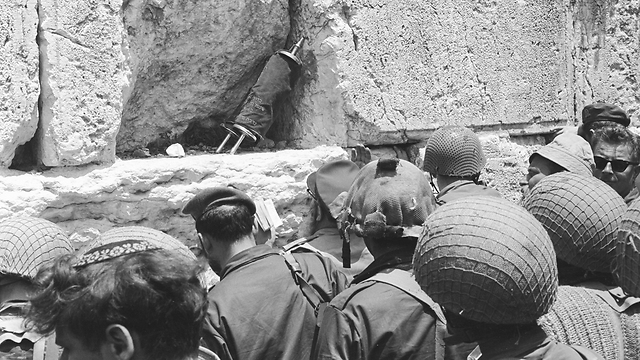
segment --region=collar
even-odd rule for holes
[[[220,278],[221,280],[230,273],[238,269],[257,261],[267,257],[275,255],[279,255],[279,251],[268,246],[269,245],[257,245],[250,248],[242,251],[230,258],[226,266],[222,270],[220,274]]]
[[[550,340],[544,331],[537,325],[527,326],[518,327],[516,331],[511,330],[508,332],[498,332],[478,342],[484,358],[485,357],[490,359],[514,358],[520,358],[534,350],[548,345]]]
[[[340,233],[338,228],[336,227],[332,227],[334,228],[323,228],[319,229],[315,232],[314,232],[313,236],[316,237],[328,235],[335,235],[340,236]]]
[[[444,195],[449,192],[457,189],[463,186],[468,185],[475,185],[474,181],[463,179],[459,180],[457,180],[450,184],[445,187],[439,191],[438,198]]]
[[[389,251],[374,259],[372,263],[360,273],[354,277],[353,284],[355,284],[364,281],[383,270],[390,268],[399,268],[405,270],[411,269],[412,265],[413,255],[415,248],[413,247],[407,247]]]

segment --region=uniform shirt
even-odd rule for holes
[[[339,269],[350,277],[354,276],[361,272],[374,261],[373,256],[366,247],[363,238],[352,236],[350,245],[352,250],[351,267],[344,269],[342,259],[342,240],[338,228],[322,228],[317,231],[310,237],[310,241],[293,249],[292,252],[315,251],[331,260]]]
[[[353,285],[333,299],[324,312],[314,353],[312,359],[433,359],[435,355],[435,343],[436,325],[435,314],[427,307],[405,292],[388,284],[366,280],[384,269],[397,268],[405,270],[411,269],[413,247],[390,252],[376,259],[361,273],[354,278]]]
[[[559,343],[549,338],[541,328],[536,325],[526,330],[522,330],[515,334],[506,337],[500,336],[493,337],[484,341],[480,342],[480,348],[482,355],[478,360],[589,360],[603,360],[603,357],[592,351],[586,348],[580,347],[574,347]]]
[[[503,197],[500,193],[494,189],[482,185],[478,185],[470,180],[457,180],[440,190],[439,194],[436,197],[436,201],[438,205],[442,205],[460,198],[466,198],[470,196],[482,196]]]
[[[311,351],[316,321],[314,310],[295,281],[292,274],[285,261],[278,251],[266,245],[259,245],[235,254],[221,272],[221,281],[208,293],[209,307],[203,334],[203,344],[224,360],[308,359]],[[314,253],[302,253],[293,255],[299,264],[305,279],[324,299],[331,299],[347,286],[347,277],[334,266],[331,261]]]

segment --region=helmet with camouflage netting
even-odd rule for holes
[[[486,163],[486,159],[479,139],[473,131],[467,128],[458,126],[446,126],[434,132],[429,139],[425,149],[424,166],[424,170],[432,174],[443,175],[457,177],[472,177],[478,175],[484,167]]]
[[[398,159],[381,159],[369,163],[361,169],[350,188],[345,201],[339,220],[343,224],[353,226],[356,235],[363,237],[386,239],[396,239],[408,237],[418,238],[421,227],[427,217],[435,208],[435,199],[428,182],[422,171],[414,165],[407,161]]]
[[[53,222],[40,218],[24,216],[20,216],[0,220],[0,274],[16,276],[30,280],[34,278],[41,266],[59,256],[72,253],[74,249],[65,231]]]
[[[636,297],[640,297],[640,199],[632,202],[622,217],[617,235],[616,258],[616,265],[614,269],[614,273],[617,278],[618,285],[626,292]]]
[[[507,200],[495,197],[478,196],[454,201],[438,208],[427,220],[418,242],[414,256],[414,272],[416,279],[424,291],[451,314],[456,314],[466,319],[488,324],[531,324],[549,310],[555,300],[558,286],[556,261],[553,245],[540,223],[523,208]]]
[[[548,176],[541,180],[526,196],[523,200],[523,206],[535,217],[539,220],[547,231],[554,245],[558,258],[569,264],[589,271],[611,273],[615,255],[617,232],[622,216],[627,209],[623,200],[610,186],[594,177],[586,177],[572,172],[560,172]]]

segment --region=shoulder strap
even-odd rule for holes
[[[33,352],[33,360],[57,360],[62,355],[61,350],[55,343],[55,332],[54,334],[47,336],[41,338],[34,343]]]
[[[304,278],[300,265],[291,252],[280,251],[280,252],[292,274],[294,280],[301,290],[303,294],[313,308],[317,318],[321,318],[321,314],[329,300],[330,299],[324,299]]]
[[[373,281],[387,284],[395,287],[413,297],[417,300],[431,309],[436,314],[436,326],[435,345],[436,359],[444,360],[444,348],[445,350],[444,338],[446,334],[446,319],[439,305],[434,302],[421,288],[409,271],[398,269],[388,269],[380,272],[364,281]]]

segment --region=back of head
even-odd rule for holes
[[[626,211],[626,206],[622,198],[609,186],[603,182],[593,177],[586,177],[573,173],[563,172],[550,175],[541,180],[526,196],[523,200],[523,206],[536,218],[541,222],[553,242],[558,258],[570,264],[589,271],[610,273],[615,256],[616,234],[622,214]]]
[[[354,227],[356,235],[367,238],[391,240],[410,237],[415,238],[419,235],[420,228],[428,216],[435,208],[435,199],[424,173],[414,165],[407,161],[396,159],[381,159],[369,163],[360,170],[349,191],[339,220],[342,224],[347,223]]]
[[[593,153],[589,143],[581,137],[575,134],[568,133],[564,133],[555,137],[552,142],[542,147],[530,156],[541,156],[559,165],[567,171],[587,176],[592,176],[595,165],[593,157]]]
[[[61,255],[73,253],[73,247],[65,231],[55,224],[47,220],[39,218],[22,216],[3,219],[0,223],[0,274],[14,276],[29,280],[33,278],[41,266]]]
[[[187,203],[183,209],[183,213],[191,214],[196,221],[196,229],[199,233],[208,234],[218,239],[234,241],[244,236],[252,234],[256,206],[252,199],[245,193],[233,187],[217,187],[206,189],[197,194]]]
[[[91,249],[78,258],[69,255],[60,257],[54,262],[41,269],[35,281],[43,290],[32,299],[28,319],[40,333],[47,333],[61,328],[71,333],[89,348],[95,349],[106,340],[106,330],[111,325],[117,324],[138,335],[140,348],[135,349],[150,359],[170,360],[186,358],[197,352],[207,304],[205,291],[200,285],[197,275],[198,266],[195,262],[142,240],[126,240],[110,243]]]
[[[414,258],[414,271],[417,281],[426,293],[450,313],[458,315],[466,319],[486,324],[530,324],[547,312],[555,300],[557,288],[557,271],[553,246],[548,236],[538,221],[519,206],[501,198],[480,196],[453,201],[438,208],[427,220],[419,239]]]
[[[307,177],[307,188],[311,191],[325,213],[335,220],[342,207],[344,198],[341,196],[347,192],[357,175],[360,169],[355,163],[349,160],[339,160],[326,163]]]
[[[435,131],[428,140],[425,151],[424,166],[424,170],[434,175],[442,175],[454,177],[473,177],[479,174],[486,164],[486,159],[479,139],[473,131],[464,127],[452,126],[448,126]]]
[[[594,103],[584,107],[582,111],[582,123],[586,131],[593,129],[596,122],[607,122],[616,123],[626,127],[630,125],[630,119],[623,109],[616,105],[605,103]]]

